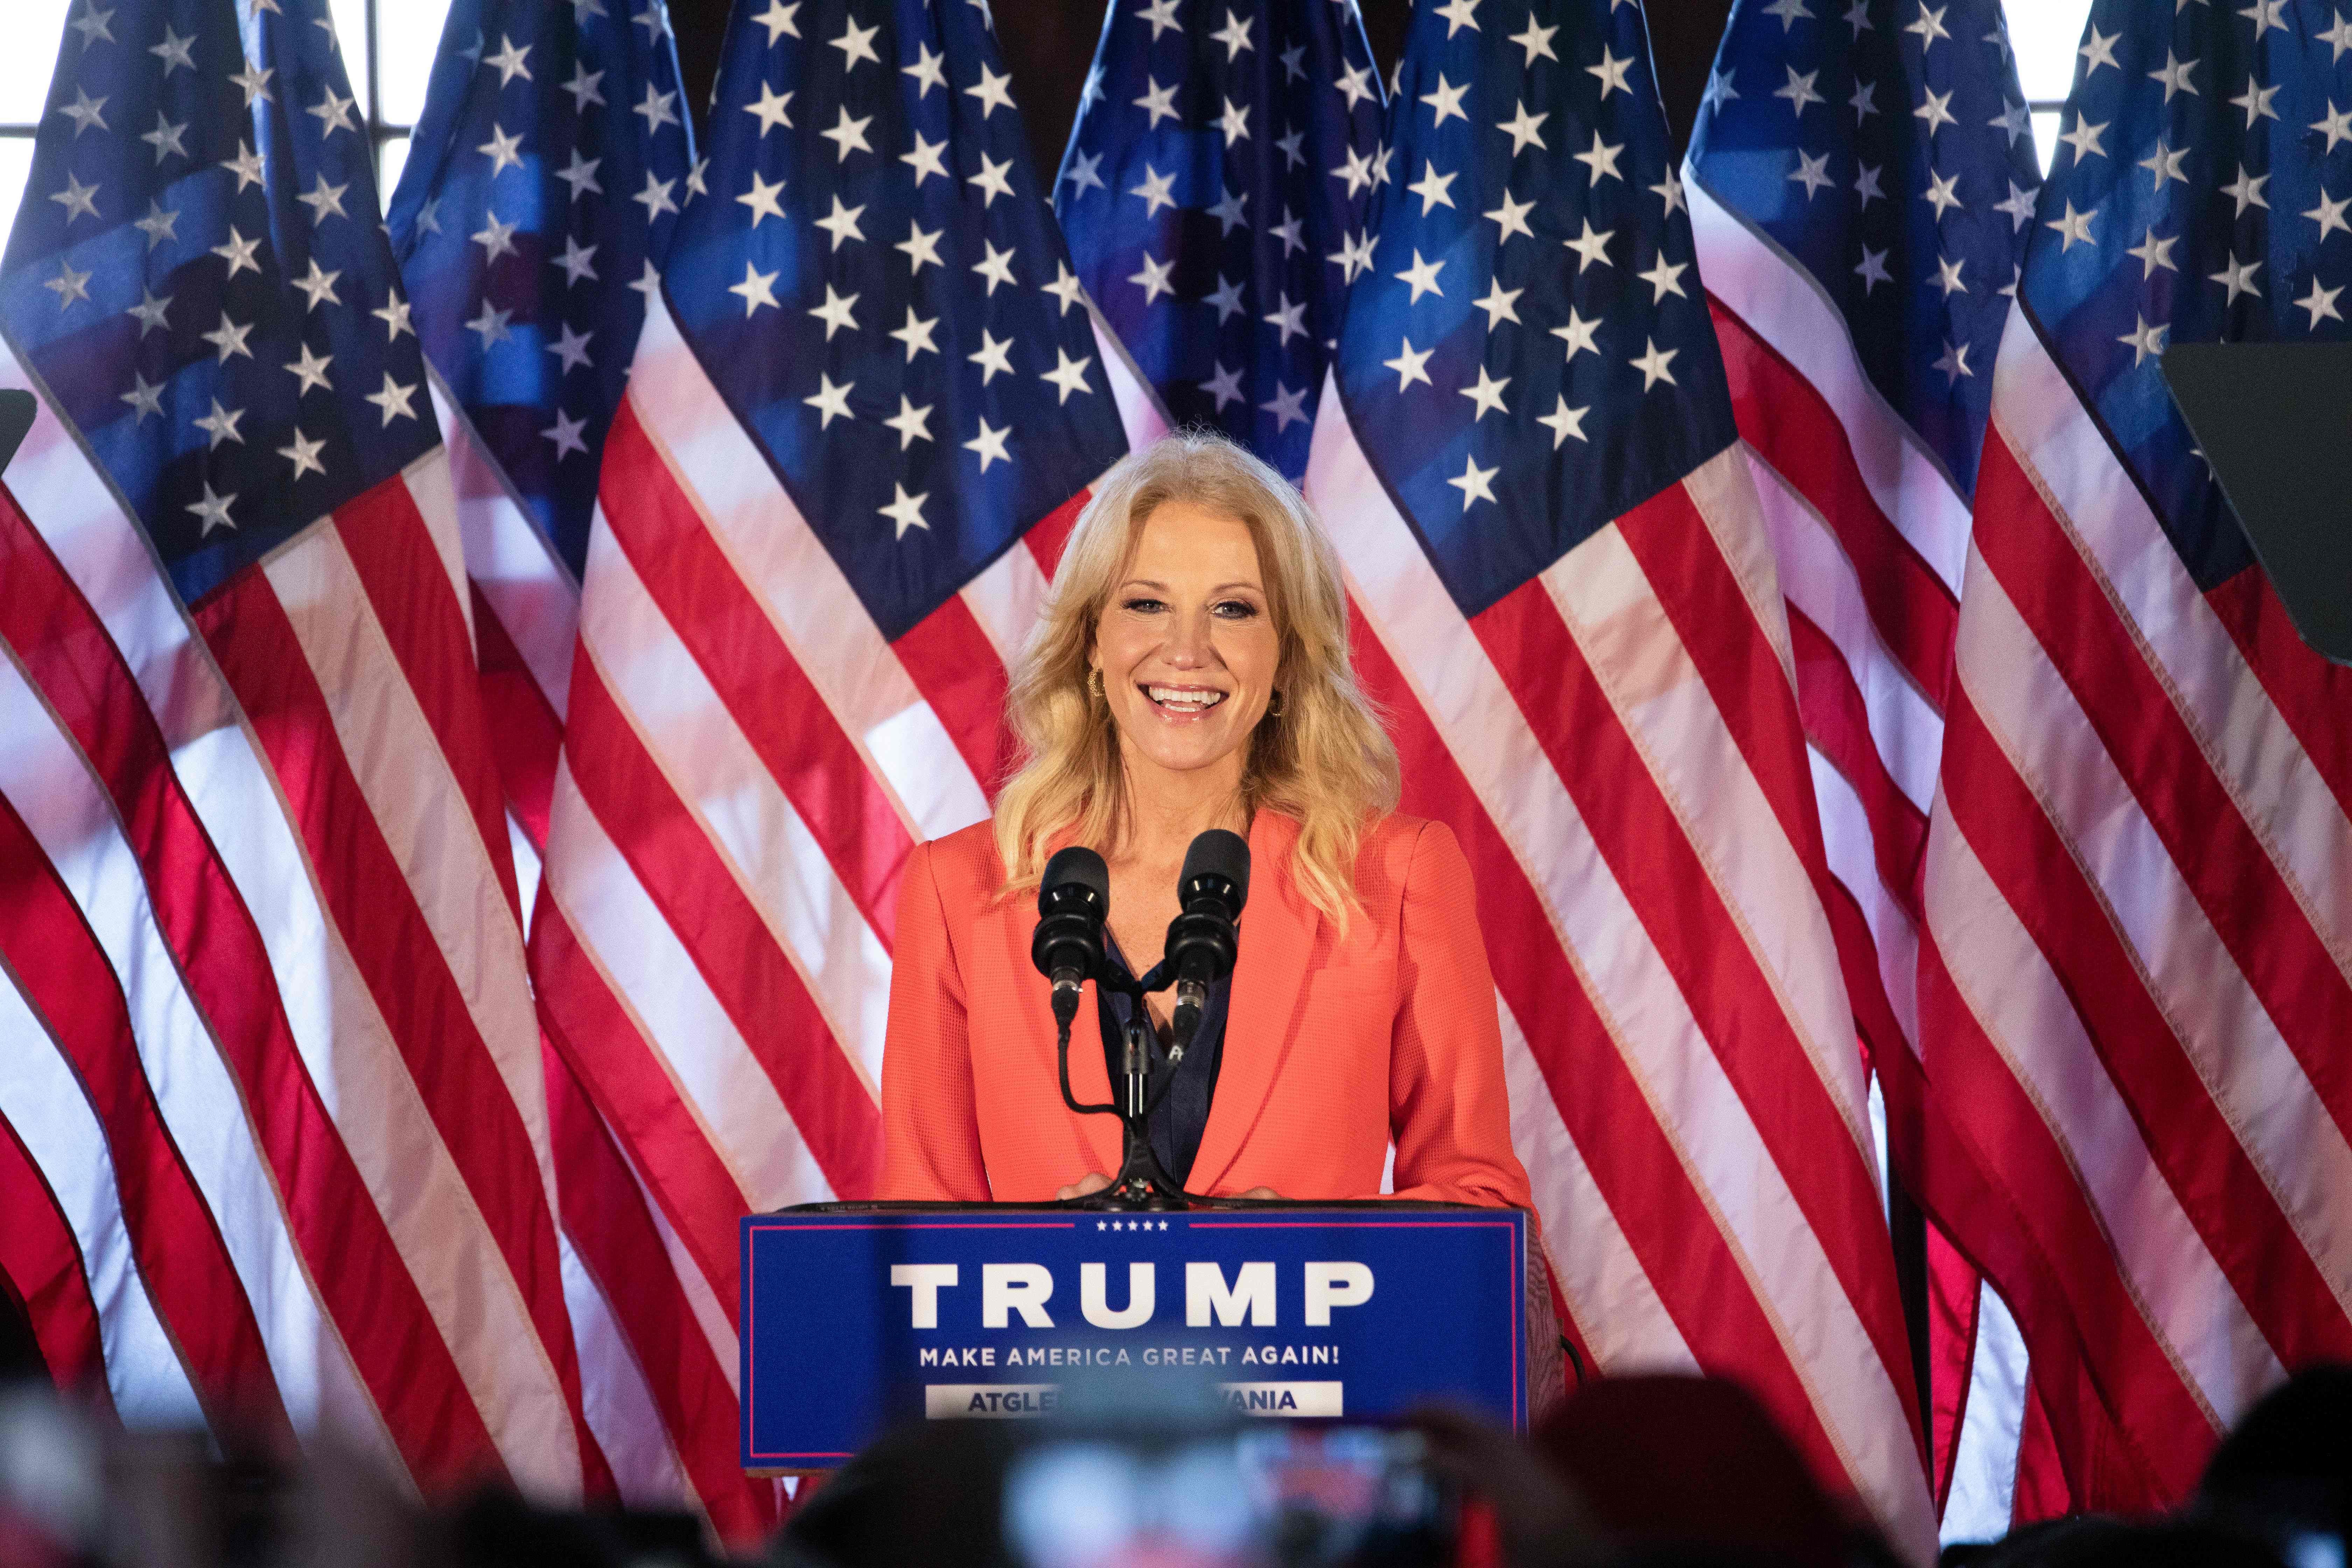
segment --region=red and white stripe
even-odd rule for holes
[[[1453,825],[1475,867],[1505,1028],[1517,1139],[1533,1181],[1570,1325],[1601,1367],[1690,1366],[1740,1378],[1763,1396],[1822,1475],[1844,1479],[1914,1560],[1933,1556],[1934,1522],[1868,1124],[1864,1067],[1836,956],[1779,588],[1745,458],[1728,450],[1582,543],[1549,571],[1474,618],[1462,616],[1360,447],[1334,384],[1326,384],[1305,487],[1333,534],[1350,582],[1359,674],[1388,710],[1403,758],[1407,808]]]
[[[63,1345],[78,1309],[93,1311],[116,1407],[127,1416],[182,1408],[263,1435],[330,1429],[384,1452],[421,1488],[488,1472],[559,1497],[583,1487],[577,1373],[553,1224],[553,1152],[499,795],[478,694],[448,474],[438,451],[320,521],[188,614],[72,434],[45,407],[0,496],[0,826],[16,873],[0,900],[0,951],[10,982],[8,1118],[19,1169],[49,1191],[54,1258],[74,1243],[88,1300],[54,1289]],[[0,385],[26,384],[16,362],[0,351]]]
[[[1923,858],[1945,730],[1944,713],[1970,525],[1969,502],[1937,459],[1871,384],[1842,317],[1805,270],[1710,193],[1687,164],[1685,186],[1734,405],[1778,566],[1796,660],[1797,689],[1833,891],[1832,916],[1856,1020],[1891,1110],[1891,1158],[1906,1187],[1941,1221],[1966,1204],[1948,1195],[1954,1142],[1928,1128],[1947,1109],[1927,1095],[1919,1050],[1918,965]],[[2011,1319],[1959,1250],[1936,1233],[1930,1247],[1930,1469],[1949,1539],[1980,1539],[2007,1531],[2025,1406],[2021,1347],[2010,1334]]]
[[[656,299],[649,311],[607,447],[583,595],[531,951],[544,1020],[562,1077],[551,1082],[567,1213],[577,1190],[608,1193],[630,1218],[597,1236],[568,1226],[579,1276],[595,1281],[604,1314],[583,1342],[632,1347],[646,1373],[635,1391],[660,1417],[665,1463],[725,1532],[749,1535],[774,1513],[771,1489],[745,1483],[736,1452],[739,1343],[738,1219],[745,1213],[870,1192],[880,1151],[879,1081],[898,873],[913,845],[982,819],[1007,757],[1001,716],[1009,667],[1037,616],[1052,566],[1084,496],[1074,499],[932,616],[895,642],[886,639]]]
[[[2032,1382],[2077,1507],[2162,1507],[2187,1494],[2216,1436],[2290,1368],[2352,1354],[2352,1069],[2339,1046],[2351,1012],[2352,768],[2340,719],[2352,682],[2295,641],[2259,571],[2201,595],[2123,466],[2021,312],[2012,317],[2000,355],[1948,710],[1948,732],[1927,858],[1921,1004],[1927,1068],[2017,1230],[2006,1258],[1986,1258],[2034,1352]]]

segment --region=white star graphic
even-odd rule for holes
[[[1152,26],[1152,41],[1156,43],[1165,30],[1171,28],[1181,31],[1181,24],[1175,17],[1181,0],[1147,0],[1138,7],[1139,16]]]
[[[845,105],[839,110],[835,126],[818,134],[835,142],[837,163],[844,163],[852,151],[869,153],[873,150],[866,135],[866,129],[873,121],[874,116],[852,117]]]
[[[187,156],[184,138],[188,127],[187,122],[173,123],[160,109],[155,128],[139,138],[153,149],[158,166],[168,156]]]
[[[1960,277],[1965,259],[1938,257],[1937,260],[1938,274],[1935,284],[1940,289],[1943,298],[1948,300],[1956,293],[1966,294],[1969,290]]]
[[[220,166],[229,169],[236,174],[238,183],[236,194],[241,194],[248,184],[263,184],[264,173],[263,159],[247,143],[240,142],[238,156],[223,162]]]
[[[2326,139],[2322,156],[2331,155],[2339,142],[2352,138],[2352,110],[2337,110],[2331,100],[2323,119],[2311,122],[2309,129],[2322,132]]]
[[[323,439],[308,439],[299,428],[291,430],[291,445],[275,449],[278,455],[289,459],[294,466],[293,479],[298,480],[307,472],[317,472],[323,477],[326,471],[318,456],[326,444]]]
[[[1678,280],[1681,273],[1688,268],[1688,264],[1667,264],[1661,253],[1654,260],[1652,269],[1634,275],[1650,284],[1654,290],[1654,305],[1661,303],[1667,294],[1688,298]]]
[[[1307,418],[1303,406],[1307,389],[1303,385],[1294,390],[1277,383],[1274,398],[1258,405],[1261,410],[1276,416],[1277,422],[1276,436],[1280,435],[1292,423],[1306,423]]]
[[[1942,20],[1949,7],[1943,6],[1931,9],[1923,3],[1918,6],[1918,15],[1912,23],[1906,26],[1902,30],[1921,37],[1923,55],[1938,39],[1949,40],[1950,36]]]
[[[2336,298],[2343,292],[2343,287],[2323,289],[2315,274],[2311,280],[2308,294],[2292,303],[2310,313],[2309,327],[2315,330],[2321,319],[2345,320],[2335,305]]]
[[[1433,92],[1421,97],[1417,101],[1433,107],[1433,126],[1442,126],[1449,116],[1467,120],[1467,116],[1461,104],[1469,84],[1450,85],[1441,70]]]
[[[1599,79],[1601,85],[1601,99],[1604,103],[1612,91],[1622,90],[1633,96],[1628,72],[1635,62],[1635,57],[1630,56],[1621,59],[1612,54],[1605,45],[1600,64],[1585,68],[1588,73]]]
[[[965,94],[979,99],[982,106],[983,121],[999,109],[1012,110],[1014,106],[1009,90],[1011,79],[1009,73],[992,73],[986,64],[982,63],[977,85],[964,89]]]
[[[1239,279],[1220,277],[1218,288],[1203,298],[1203,301],[1217,309],[1220,326],[1232,315],[1244,310],[1244,286]]]
[[[1590,410],[1590,405],[1570,408],[1563,395],[1556,398],[1555,411],[1549,415],[1539,416],[1536,422],[1551,429],[1554,433],[1553,448],[1558,451],[1564,440],[1572,437],[1581,442],[1589,442],[1580,421]]]
[[[2102,66],[2121,69],[2113,48],[2122,37],[2121,30],[2113,35],[2102,35],[2094,25],[2087,31],[2085,40],[2076,52],[2084,63],[2083,76],[2086,82]]]
[[[1161,207],[1177,205],[1172,195],[1173,174],[1162,175],[1147,161],[1143,182],[1126,194],[1142,198],[1147,204],[1147,219],[1156,216]]]
[[[2061,134],[2058,140],[2073,149],[2073,156],[2077,163],[2087,157],[2105,155],[2101,141],[2105,131],[2110,122],[2086,122],[2078,114],[2071,129]]]
[[[1930,136],[1944,126],[1957,123],[1957,117],[1949,110],[1949,103],[1957,89],[1940,95],[1928,89],[1923,89],[1923,102],[1913,110],[1915,118],[1925,121]]]
[[[1229,97],[1223,100],[1220,121],[1220,131],[1229,146],[1249,137],[1248,110],[1246,106],[1235,104]]]
[[[590,366],[589,344],[593,334],[576,331],[568,321],[559,322],[559,341],[551,344],[542,344],[543,351],[557,355],[559,359],[558,377],[567,374],[572,369]]]
[[[1502,205],[1480,215],[1486,218],[1497,223],[1501,228],[1496,243],[1499,247],[1516,234],[1532,237],[1533,232],[1526,219],[1536,205],[1532,202],[1518,203],[1506,190],[1501,199]]]
[[[1514,304],[1525,289],[1504,289],[1497,276],[1490,279],[1490,287],[1486,296],[1472,302],[1475,308],[1486,311],[1488,319],[1487,331],[1491,333],[1505,319],[1517,325],[1520,320]]]
[[[243,438],[236,426],[243,415],[244,409],[226,409],[217,398],[210,399],[210,412],[205,416],[190,421],[194,427],[206,432],[209,437],[207,450],[216,448],[224,439],[243,445]]]
[[[2347,223],[2345,216],[2347,208],[2352,206],[2352,197],[2339,200],[2329,197],[2323,187],[2317,194],[2320,205],[2299,215],[2319,225],[2319,240],[2322,244],[2332,231],[2340,230],[2352,235],[2352,223]]]
[[[1564,242],[1569,248],[1577,252],[1580,258],[1579,276],[1592,264],[1613,265],[1606,252],[1606,244],[1613,238],[1615,228],[1596,232],[1587,218],[1582,224],[1582,232],[1580,237]]]
[[[1013,285],[1015,281],[1011,268],[1015,252],[1010,248],[999,252],[991,241],[983,240],[984,256],[982,261],[974,264],[971,269],[987,279],[986,295],[992,299],[998,284]]]
[[[1564,360],[1571,362],[1579,352],[1589,352],[1598,356],[1597,330],[1601,321],[1601,318],[1585,319],[1571,306],[1569,321],[1563,326],[1550,329],[1550,334],[1562,339],[1565,348]]]
[[[1785,36],[1793,29],[1795,20],[1811,18],[1813,15],[1801,0],[1773,0],[1771,4],[1763,8],[1766,15],[1770,16],[1782,22]]]
[[[1809,199],[1818,194],[1819,190],[1834,183],[1825,171],[1830,153],[1824,153],[1817,156],[1799,152],[1800,167],[1786,176],[1787,182],[1801,184],[1805,188]]]
[[[996,374],[1013,374],[1008,356],[1012,339],[997,340],[983,327],[980,350],[967,356],[969,362],[981,367],[983,387],[990,384]]]
[[[1526,28],[1519,34],[1512,36],[1507,41],[1520,46],[1525,52],[1524,66],[1531,68],[1538,58],[1559,60],[1549,40],[1559,31],[1559,26],[1538,26],[1531,9]],[[1608,53],[1604,46],[1604,59]]]
[[[2144,363],[2149,357],[2160,355],[2167,346],[2168,324],[2163,322],[2149,323],[2140,312],[2135,311],[2136,325],[2134,330],[2119,336],[2116,341],[2134,349],[2136,368]]]
[[[894,502],[878,510],[881,514],[895,524],[895,537],[902,539],[910,528],[928,530],[928,524],[922,517],[920,508],[928,500],[928,492],[909,496],[902,484],[894,482]]]
[[[1958,174],[1947,176],[1937,175],[1931,173],[1929,178],[1929,190],[1921,197],[1935,207],[1937,219],[1941,220],[1950,209],[1957,208],[1966,211],[1966,205],[1955,195]]]
[[[2236,205],[2234,216],[2242,216],[2249,206],[2269,207],[2263,187],[2268,183],[2269,175],[2254,175],[2242,166],[2235,180],[2221,189],[2234,198]]]
[[[1530,143],[1541,150],[1549,150],[1540,133],[1540,128],[1549,114],[1531,115],[1523,100],[1517,107],[1515,117],[1510,121],[1497,122],[1496,128],[1511,135],[1513,142],[1512,153],[1515,157]]]
[[[934,88],[946,89],[947,83],[944,69],[945,55],[932,50],[927,42],[919,42],[919,57],[914,64],[901,68],[901,73],[911,77],[917,84],[919,102],[927,98],[929,91]]]
[[[1409,304],[1416,304],[1424,293],[1435,293],[1444,298],[1444,290],[1437,281],[1438,273],[1445,264],[1444,258],[1424,261],[1416,247],[1412,253],[1413,260],[1410,268],[1393,274],[1397,279],[1406,282],[1412,290]]]
[[[299,398],[314,389],[332,393],[332,385],[326,370],[332,362],[332,355],[323,356],[315,354],[308,343],[299,343],[299,356],[296,361],[285,363],[284,369],[297,377],[299,384],[296,395]]]
[[[1400,378],[1400,395],[1416,380],[1425,384],[1433,384],[1426,372],[1425,365],[1435,349],[1415,351],[1407,337],[1402,340],[1400,353],[1397,357],[1382,362],[1385,367],[1396,371]]]
[[[76,125],[76,137],[94,126],[103,132],[110,129],[102,112],[108,96],[91,99],[85,89],[77,85],[77,100],[72,104],[60,106],[57,112],[73,120]]]
[[[1793,112],[1800,120],[1808,104],[1826,104],[1826,99],[1814,89],[1820,74],[1819,70],[1800,74],[1792,65],[1785,68],[1788,79],[1783,87],[1774,89],[1772,96],[1784,98],[1790,102]]]
[[[1073,155],[1070,168],[1064,173],[1062,180],[1076,186],[1076,195],[1082,197],[1088,188],[1108,189],[1099,174],[1102,154],[1087,154],[1081,152]]]
[[[1494,379],[1486,366],[1481,365],[1478,370],[1478,380],[1475,385],[1460,389],[1459,395],[1472,400],[1476,409],[1473,418],[1474,425],[1489,411],[1508,416],[1508,411],[1502,395],[1511,378]]]
[[[919,353],[929,352],[936,354],[939,351],[932,336],[940,318],[919,319],[913,306],[908,305],[905,325],[892,331],[887,335],[904,344],[906,363],[911,363]]]
[[[577,200],[583,191],[602,194],[603,188],[594,176],[602,159],[583,159],[577,148],[572,152],[567,168],[556,172],[556,177],[564,181],[570,188],[570,200]]]
[[[1622,178],[1616,166],[1616,158],[1623,150],[1623,144],[1605,144],[1600,132],[1593,132],[1592,147],[1586,152],[1573,154],[1574,159],[1588,165],[1590,181],[1596,183],[1604,178]]]
[[[2089,229],[2096,210],[2078,213],[2069,201],[2063,203],[2063,211],[2060,219],[2046,222],[2043,226],[2060,234],[2063,239],[2062,255],[2076,242],[2095,243]]]
[[[1057,363],[1055,370],[1040,373],[1042,377],[1055,385],[1058,391],[1057,405],[1066,405],[1068,396],[1074,392],[1092,393],[1086,378],[1086,370],[1091,363],[1091,356],[1080,356],[1074,361],[1066,351],[1056,348]]]
[[[564,250],[562,255],[551,259],[551,264],[562,268],[565,273],[567,287],[577,283],[583,278],[597,281],[598,276],[593,265],[593,258],[599,247],[593,246],[582,246],[576,237],[567,236]]]
[[[760,223],[770,217],[783,220],[784,212],[778,199],[785,187],[785,182],[780,179],[772,184],[766,184],[754,169],[750,190],[734,197],[739,203],[747,206],[751,213],[751,226],[755,231]]]
[[[176,241],[175,226],[178,209],[162,209],[159,201],[152,200],[148,216],[135,221],[132,226],[147,235],[150,250],[167,240]]]
[[[801,37],[796,19],[801,5],[800,0],[788,4],[783,0],[769,0],[765,12],[752,19],[755,24],[762,26],[768,29],[767,45],[772,48],[782,37],[788,36],[797,38]]]
[[[390,373],[385,372],[383,389],[378,393],[367,395],[364,400],[378,406],[382,412],[383,426],[387,427],[395,417],[415,418],[412,402],[418,390],[417,384],[400,384]]]
[[[1303,318],[1308,303],[1304,300],[1293,304],[1286,289],[1279,296],[1278,309],[1263,316],[1264,322],[1278,327],[1278,347],[1286,349],[1290,338],[1295,335],[1305,336],[1307,332]]]
[[[2228,291],[2224,308],[2235,305],[2242,293],[2263,297],[2253,278],[2264,263],[2260,259],[2241,263],[2233,255],[2222,270],[2209,275],[2210,279],[2223,284]]]
[[[517,47],[507,34],[502,33],[500,50],[485,58],[482,64],[485,68],[496,68],[499,73],[501,89],[518,76],[527,81],[534,79],[526,62],[530,50],[530,46]]]
[[[484,297],[478,315],[463,324],[478,336],[483,352],[512,336],[509,325],[513,311],[494,308],[488,299]]]
[[[1147,76],[1147,91],[1133,101],[1135,106],[1145,109],[1150,118],[1149,129],[1156,130],[1162,118],[1180,118],[1172,101],[1179,82],[1161,88],[1154,77]]]
[[[928,405],[917,407],[902,394],[898,413],[880,423],[899,434],[902,453],[918,438],[928,442],[933,439],[928,428],[928,420],[935,405]]]
[[[1229,8],[1224,26],[1210,35],[1214,41],[1223,44],[1228,50],[1228,64],[1237,58],[1239,52],[1255,48],[1251,35],[1252,23]]]
[[[168,330],[167,310],[173,297],[168,295],[158,298],[142,286],[142,301],[130,308],[127,312],[141,321],[140,336],[143,338],[149,331],[156,330]]]
[[[1221,227],[1221,237],[1230,234],[1234,227],[1244,225],[1246,221],[1244,199],[1240,193],[1228,190],[1218,203],[1206,209],[1209,214],[1219,220]]]
[[[845,207],[836,194],[831,199],[831,210],[824,218],[815,220],[813,226],[825,230],[831,236],[831,249],[837,252],[842,244],[848,240],[865,241],[859,221],[866,206]]]
[[[914,133],[912,150],[900,155],[900,160],[913,170],[916,185],[919,190],[926,178],[935,176],[948,180],[950,176],[942,156],[950,144],[943,139],[938,143],[929,143],[919,131]]]
[[[471,240],[484,247],[486,251],[484,265],[488,266],[505,255],[518,253],[512,239],[520,225],[503,223],[496,217],[495,213],[485,210],[485,227],[470,237]]]
[[[984,192],[983,209],[989,207],[999,195],[1009,196],[1013,194],[1007,176],[1013,164],[1010,157],[1000,163],[992,161],[983,152],[981,155],[981,173],[967,177],[967,184]]]
[[[1472,503],[1477,500],[1495,501],[1496,498],[1491,488],[1491,481],[1499,472],[1499,466],[1481,469],[1473,457],[1465,457],[1465,467],[1462,474],[1444,481],[1450,486],[1460,489],[1463,493],[1463,508],[1465,513]]]
[[[1958,379],[1973,378],[1973,372],[1967,363],[1968,345],[1957,345],[1947,339],[1942,355],[1930,367],[1946,374],[1948,380],[1948,390],[1957,385]]]
[[[1462,28],[1465,26],[1475,32],[1479,30],[1476,22],[1473,19],[1478,0],[1448,0],[1447,4],[1435,7],[1435,14],[1449,22],[1447,37],[1449,40]]]
[[[555,460],[560,464],[564,458],[573,453],[587,455],[587,446],[583,437],[586,425],[585,419],[575,419],[560,408],[555,411],[555,423],[541,433],[554,443],[556,448]]]
[[[1011,462],[1006,445],[1012,426],[992,427],[983,416],[977,420],[978,429],[974,438],[962,444],[963,449],[974,452],[978,456],[981,472],[984,475],[994,461]]]
[[[604,71],[588,71],[584,61],[578,61],[572,79],[561,88],[575,99],[575,114],[583,114],[591,102],[602,107],[605,102],[600,85]]]
[[[57,278],[44,281],[42,286],[51,289],[58,295],[60,311],[78,300],[86,301],[89,300],[87,286],[91,276],[89,271],[77,272],[68,262],[59,259],[60,272]]]
[[[184,510],[198,516],[202,521],[200,538],[207,537],[215,527],[226,527],[234,531],[236,526],[229,512],[230,505],[238,499],[235,491],[225,496],[216,494],[207,479],[203,484],[204,495],[199,501],[187,504]]]
[[[749,318],[761,306],[780,308],[772,288],[780,271],[760,272],[754,264],[747,260],[745,276],[741,282],[730,286],[727,291],[743,299],[745,318]]]
[[[1042,291],[1048,293],[1060,302],[1060,314],[1065,315],[1082,301],[1084,295],[1082,283],[1070,270],[1066,263],[1057,263],[1057,276],[1052,282],[1042,286]]]
[[[1645,339],[1645,353],[1628,363],[1643,373],[1643,392],[1650,391],[1661,379],[1671,385],[1679,385],[1670,370],[1671,360],[1678,354],[1678,350],[1660,350],[1652,339]]]
[[[1888,251],[1885,249],[1873,251],[1866,245],[1862,247],[1862,259],[1853,269],[1854,273],[1864,280],[1866,298],[1870,296],[1878,283],[1892,281],[1885,265]]]
[[[129,404],[134,412],[134,426],[141,425],[149,415],[162,416],[161,402],[162,384],[147,384],[142,375],[134,371],[134,384],[131,390],[120,395],[120,400]]]
[[[322,173],[316,176],[313,191],[298,195],[297,200],[310,207],[313,216],[311,221],[314,226],[323,223],[329,216],[348,217],[341,198],[350,187],[349,183],[330,186]]]
[[[819,393],[802,400],[807,405],[818,409],[821,418],[821,429],[828,428],[835,417],[854,417],[847,403],[848,395],[854,389],[854,383],[835,385],[827,375],[821,373]]]
[[[305,275],[289,279],[289,285],[307,296],[306,313],[317,310],[321,303],[340,305],[340,299],[334,288],[341,271],[323,269],[314,255]]]
[[[2184,91],[2194,95],[2200,91],[2189,79],[2189,73],[2198,62],[2194,59],[2180,59],[2168,47],[2166,65],[2147,73],[2148,78],[2162,83],[2165,89],[2164,100],[2168,106],[2176,93]]]
[[[918,221],[911,220],[908,238],[897,243],[891,247],[908,257],[910,264],[910,274],[918,276],[925,264],[944,266],[938,249],[939,241],[943,237],[944,230],[924,231]]]
[[[199,335],[203,340],[214,344],[217,351],[216,363],[225,363],[232,356],[253,357],[246,341],[255,327],[253,322],[236,323],[224,310],[218,328]]]
[[[1442,174],[1435,171],[1433,163],[1424,160],[1424,176],[1404,188],[1422,200],[1422,216],[1425,216],[1438,205],[1453,207],[1454,204],[1450,195],[1450,186],[1456,174]]]
[[[413,333],[410,303],[402,296],[396,293],[388,297],[385,305],[371,311],[371,316],[383,321],[387,328],[387,342],[394,342],[404,332]]]
[[[854,18],[845,18],[844,31],[840,36],[829,41],[830,46],[843,52],[845,75],[861,62],[879,63],[879,57],[873,47],[873,42],[879,31],[878,26],[859,28]]]
[[[1141,254],[1141,269],[1127,279],[1128,282],[1141,286],[1145,292],[1145,303],[1148,308],[1162,294],[1172,295],[1173,291],[1170,279],[1173,263],[1158,261],[1148,251]]]
[[[2142,261],[2144,279],[2159,267],[2168,270],[2179,270],[2170,255],[2173,246],[2178,243],[2179,236],[2158,237],[2152,229],[2146,233],[2141,245],[2132,247],[2126,253]]]
[[[320,137],[328,136],[338,130],[353,131],[357,126],[350,112],[354,100],[338,97],[331,84],[323,88],[323,96],[319,103],[309,107],[305,111],[320,119]]]
[[[62,205],[66,210],[66,222],[68,226],[76,217],[87,216],[96,220],[99,216],[94,198],[100,187],[97,184],[83,185],[68,172],[66,188],[50,195],[49,199]],[[251,261],[249,250],[245,253],[245,264],[259,270]],[[235,275],[236,266],[233,260],[231,277]],[[217,247],[215,254],[224,254]]]
[[[1228,403],[1242,400],[1243,395],[1240,384],[1242,373],[1239,369],[1228,369],[1220,362],[1215,364],[1215,374],[1211,379],[1197,383],[1197,387],[1213,396],[1215,411],[1221,414]]]

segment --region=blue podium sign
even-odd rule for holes
[[[1383,1418],[1439,1397],[1470,1405],[1523,1429],[1526,1422],[1526,1215],[1516,1210],[1371,1205],[1357,1208],[1258,1208],[1144,1215],[992,1207],[887,1212],[787,1212],[742,1221],[742,1462],[749,1470],[811,1470],[838,1467],[891,1424],[912,1418],[1001,1418],[1050,1415],[1066,1383],[1191,1372],[1238,1412],[1272,1416]]]

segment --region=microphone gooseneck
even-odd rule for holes
[[[1197,836],[1189,848],[1180,878],[1179,895],[1181,911],[1170,927],[1165,957],[1176,974],[1176,1003],[1171,1018],[1171,1060],[1180,1060],[1197,1030],[1210,985],[1232,973],[1237,952],[1237,922],[1247,898],[1251,855],[1246,840],[1228,830],[1213,829]]]

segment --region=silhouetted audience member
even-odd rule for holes
[[[1724,1380],[1657,1375],[1602,1379],[1581,1386],[1532,1437],[1534,1449],[1586,1500],[1598,1524],[1620,1543],[1629,1560],[1646,1564],[1752,1564],[1760,1568],[1843,1568],[1852,1563],[1885,1561],[1882,1545],[1823,1492],[1797,1450],[1751,1394]]]
[[[2219,1446],[2201,1479],[2194,1511],[2206,1519],[2261,1535],[2293,1563],[2313,1552],[2312,1560],[2345,1563],[2345,1543],[2352,1530],[2352,1365],[2325,1365],[2306,1369],[2255,1405]]]
[[[2080,1515],[2019,1528],[1999,1542],[1950,1549],[1942,1558],[1944,1568],[2283,1568],[2279,1557],[2260,1541],[2231,1530],[2201,1522],[2164,1521],[2137,1523],[2101,1515]]]

